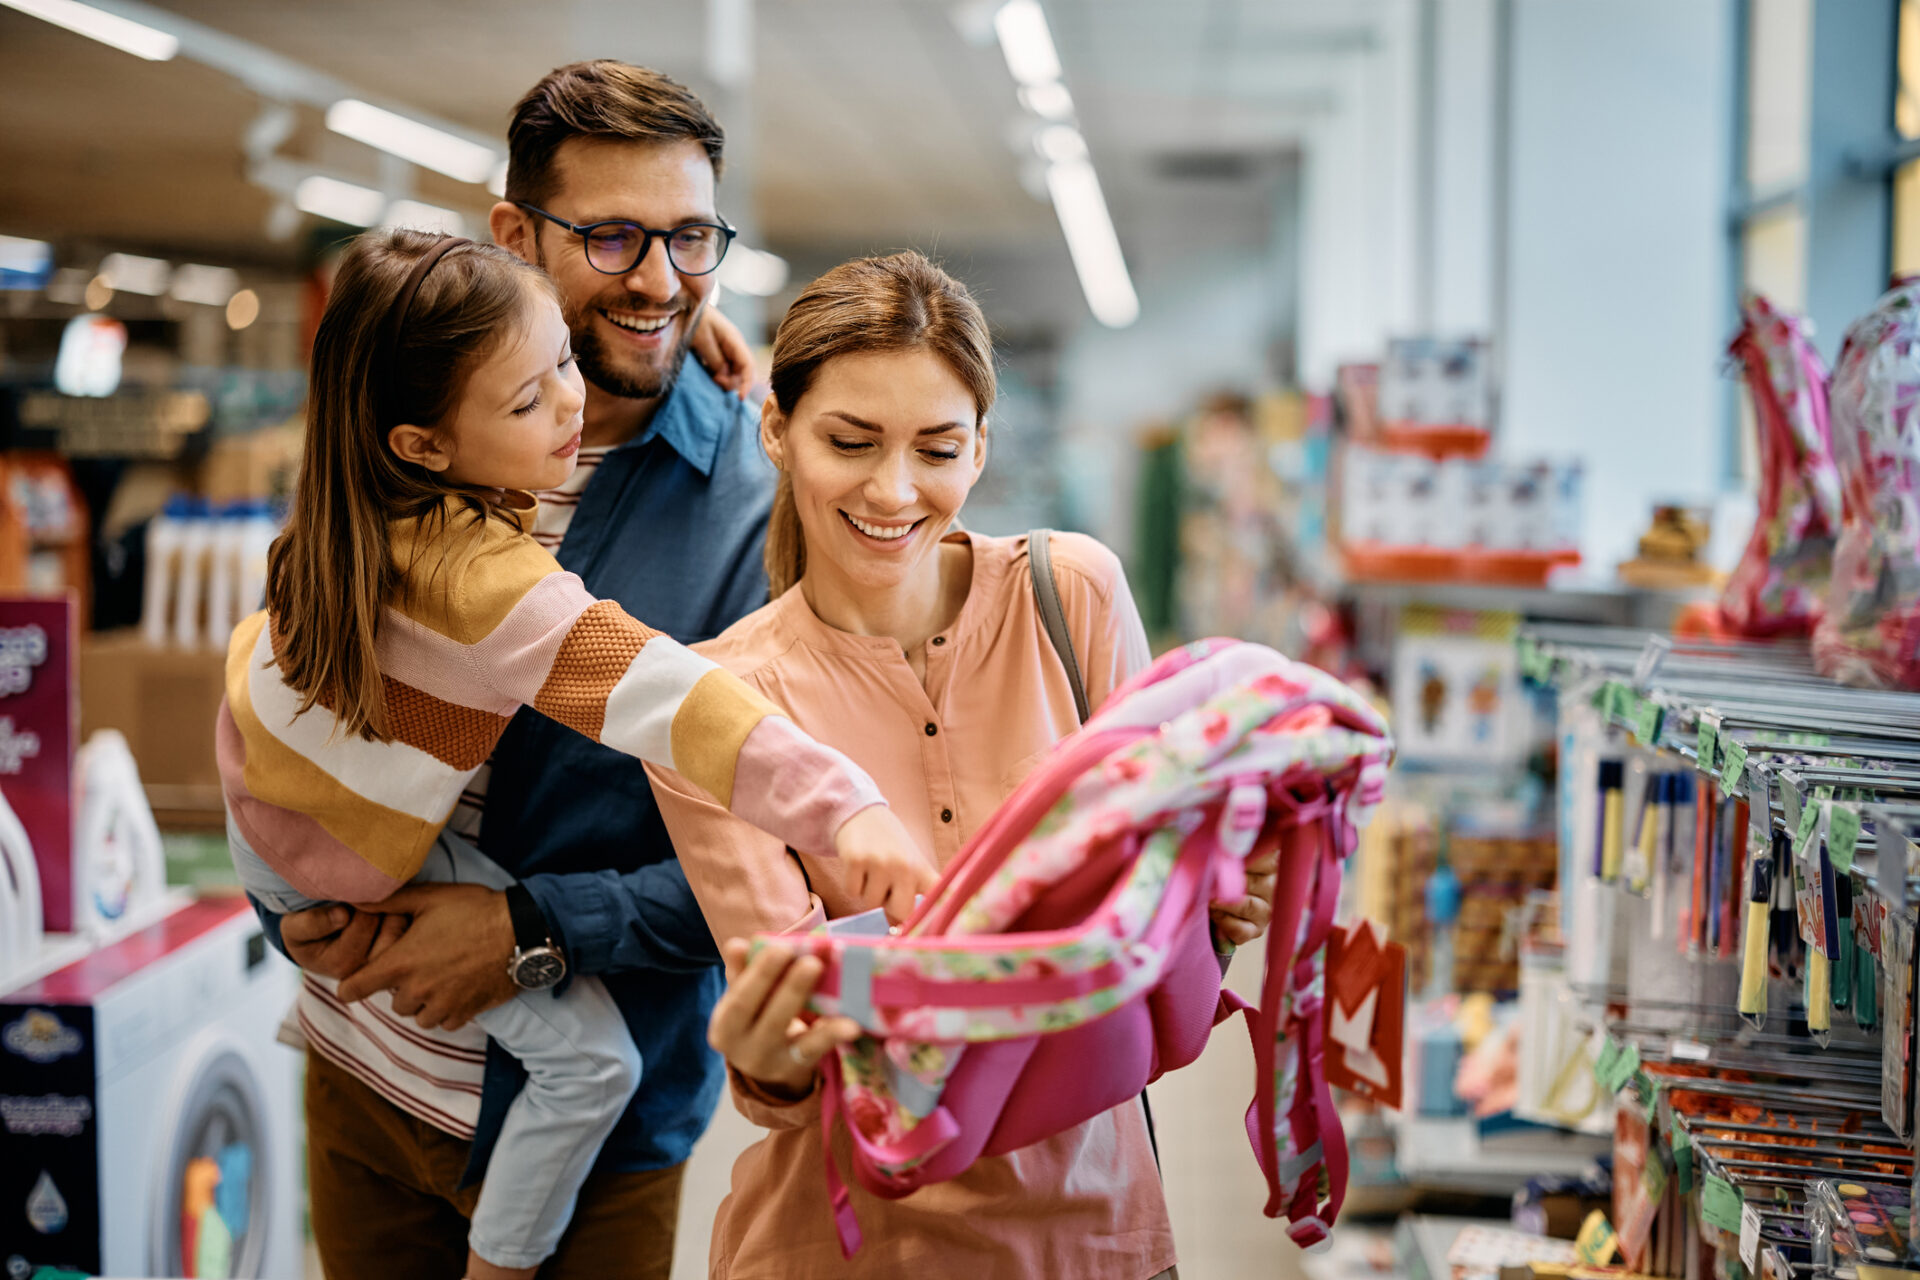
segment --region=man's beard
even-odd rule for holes
[[[684,362],[699,315],[699,304],[683,305],[680,314],[686,321],[664,367],[656,367],[633,356],[623,367],[593,324],[601,299],[596,298],[577,309],[569,305],[564,308],[570,333],[571,348],[585,380],[609,395],[627,399],[662,399],[671,392]],[[537,252],[540,266],[545,267],[544,251]]]

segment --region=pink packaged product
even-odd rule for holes
[[[1844,513],[1824,615],[1814,635],[1814,661],[1821,672],[1851,684],[1920,689],[1920,508],[1915,499],[1920,473],[1920,280],[1902,281],[1848,329],[1829,389],[1834,453],[1841,477]]]
[[[1332,676],[1257,645],[1210,639],[1171,652],[1123,686],[1079,732],[1064,740],[983,826],[895,937],[831,929],[799,939],[827,964],[813,1003],[817,1013],[849,1015],[869,1033],[827,1058],[821,1115],[829,1186],[843,1249],[851,1256],[860,1236],[833,1152],[836,1127],[850,1134],[853,1176],[871,1193],[892,1199],[961,1173],[980,1157],[1017,1150],[1130,1100],[1160,1074],[1196,1059],[1215,1023],[1245,1012],[1259,1069],[1245,1127],[1270,1187],[1267,1216],[1289,1216],[1291,1237],[1304,1246],[1324,1240],[1345,1195],[1347,1150],[1327,1081],[1326,955],[1345,857],[1355,844],[1356,824],[1379,798],[1393,749],[1382,717]],[[1224,989],[1208,926],[1208,903],[1244,896],[1246,858],[1278,848],[1279,870],[1261,999],[1254,1007]]]
[[[1723,625],[1735,634],[1758,638],[1810,633],[1821,615],[1841,519],[1841,492],[1829,427],[1827,371],[1801,319],[1775,309],[1764,297],[1750,294],[1743,309],[1744,323],[1730,346],[1730,354],[1741,362],[1756,421],[1761,478],[1757,519],[1745,551],[1729,579],[1720,604]]]

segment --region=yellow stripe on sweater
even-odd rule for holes
[[[731,809],[737,757],[750,732],[767,716],[781,714],[779,709],[728,671],[716,668],[697,680],[675,713],[669,734],[674,768],[705,790],[722,806]]]

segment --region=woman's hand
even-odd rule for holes
[[[848,870],[848,887],[866,907],[883,907],[892,923],[899,924],[912,913],[917,895],[931,888],[939,877],[894,813],[887,806],[875,804],[858,812],[841,826],[834,836],[835,852]]]
[[[691,350],[719,387],[745,400],[755,374],[752,351],[740,330],[713,305],[704,308],[691,340]]]
[[[709,1021],[709,1043],[742,1075],[773,1092],[800,1099],[811,1091],[820,1060],[838,1045],[851,1042],[861,1033],[857,1024],[845,1017],[821,1018],[809,1025],[799,1017],[822,974],[822,963],[811,955],[795,959],[792,949],[772,942],[749,962],[750,943],[742,937],[725,943],[723,954],[728,984]]]
[[[1256,940],[1265,933],[1271,921],[1272,903],[1277,877],[1278,849],[1248,860],[1246,864],[1246,896],[1236,902],[1212,905],[1210,913],[1216,935],[1236,947]]]

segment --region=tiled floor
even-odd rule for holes
[[[1163,1171],[1183,1277],[1187,1280],[1292,1280],[1300,1275],[1297,1249],[1285,1238],[1284,1225],[1261,1216],[1266,1188],[1244,1134],[1243,1114],[1253,1089],[1253,1059],[1247,1038],[1238,1020],[1218,1029],[1198,1062],[1157,1082],[1151,1091]],[[732,1159],[758,1134],[724,1099],[710,1130],[693,1154],[684,1194],[674,1273],[676,1280],[698,1280],[706,1274],[709,1226],[727,1188]],[[1229,983],[1249,998],[1255,997],[1262,966],[1262,949],[1257,945],[1236,956]]]

